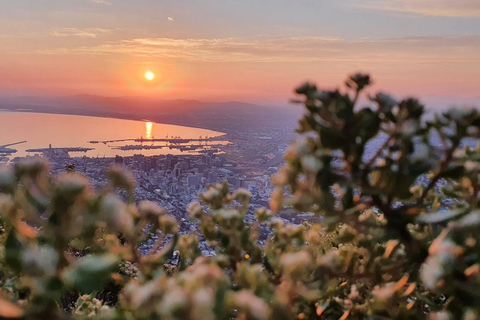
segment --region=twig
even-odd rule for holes
[[[159,237],[158,237],[155,243],[152,247],[149,254],[153,254],[159,249],[165,238],[165,234],[163,234]]]
[[[422,195],[418,198],[416,202],[417,206],[421,205],[424,201],[426,197],[431,190],[436,184],[441,177],[441,176],[448,167],[448,165],[452,159],[454,151],[456,150],[457,144],[453,144],[451,148],[446,151],[446,156],[445,160],[441,163],[438,171],[435,175],[430,181],[426,188],[423,190]]]

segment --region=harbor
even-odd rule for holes
[[[224,133],[204,129],[148,122],[106,118],[100,118],[70,115],[21,113],[10,112],[1,114],[0,123],[0,137],[9,137],[8,140],[0,141],[0,162],[9,162],[18,157],[32,156],[36,154],[47,156],[51,158],[85,157],[98,158],[113,158],[117,155],[122,156],[131,156],[138,154],[149,156],[167,154],[179,155],[183,153],[194,154],[199,154],[206,150],[210,153],[219,151],[217,146],[230,144]],[[21,131],[14,129],[19,127],[25,128]]]

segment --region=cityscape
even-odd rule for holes
[[[24,157],[15,156],[15,149],[8,149],[9,153],[4,153],[3,161],[13,164],[27,158],[42,157],[50,163],[50,170],[55,176],[64,172],[67,167],[87,176],[94,187],[99,188],[107,184],[106,171],[110,165],[119,165],[131,171],[136,180],[135,198],[137,202],[144,200],[154,201],[175,217],[180,226],[181,232],[188,233],[196,230],[196,222],[188,218],[187,207],[192,201],[198,201],[200,193],[205,191],[209,185],[226,181],[232,191],[241,188],[247,189],[252,195],[246,222],[254,220],[254,210],[263,207],[268,207],[269,199],[274,187],[270,178],[283,163],[283,155],[290,141],[294,138],[293,123],[267,127],[262,130],[244,132],[232,130],[225,135],[217,138],[205,138],[203,142],[198,139],[183,139],[178,136],[170,139],[155,139],[151,136],[147,138],[129,139],[139,143],[133,146],[126,144],[127,148],[136,152],[133,156],[91,157],[84,154],[92,148],[72,147],[54,148],[51,143],[47,148],[27,149],[28,155]],[[166,149],[166,154],[151,155],[141,153],[146,150],[152,151],[154,147]],[[103,143],[107,144],[116,142],[130,143],[127,138],[120,141],[87,141],[93,146]],[[282,217],[293,222],[302,222],[302,216],[285,214]],[[154,234],[140,250],[146,252],[156,239]],[[154,145],[155,140],[168,144],[181,153],[169,154],[169,145]],[[209,248],[202,242],[204,253],[209,252]],[[194,143],[194,148],[183,148]],[[15,148],[13,144],[2,148]],[[112,147],[120,151],[122,147]],[[217,140],[224,142],[219,145]]]

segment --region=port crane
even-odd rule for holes
[[[2,145],[0,145],[0,154],[9,154],[17,152],[17,150],[16,149],[8,148],[7,147],[16,145],[28,142],[25,140],[26,141],[22,141],[8,144]]]

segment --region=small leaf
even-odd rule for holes
[[[107,254],[103,255],[93,255],[82,258],[74,269],[67,270],[66,279],[77,289],[84,293],[89,293],[96,290],[102,290],[111,278],[110,275],[117,268],[119,261],[118,256],[111,254]]]
[[[457,218],[461,215],[465,213],[464,209],[460,210],[456,210],[440,211],[435,213],[422,215],[423,216],[418,217],[417,221],[421,223],[431,224],[435,224],[447,222],[453,219]]]
[[[22,243],[18,240],[16,231],[12,230],[9,234],[6,240],[5,245],[5,258],[7,265],[18,271],[21,267],[21,253],[23,249]]]
[[[384,254],[383,256],[384,258],[388,258],[395,249],[399,244],[400,242],[397,240],[391,240],[387,241]]]

